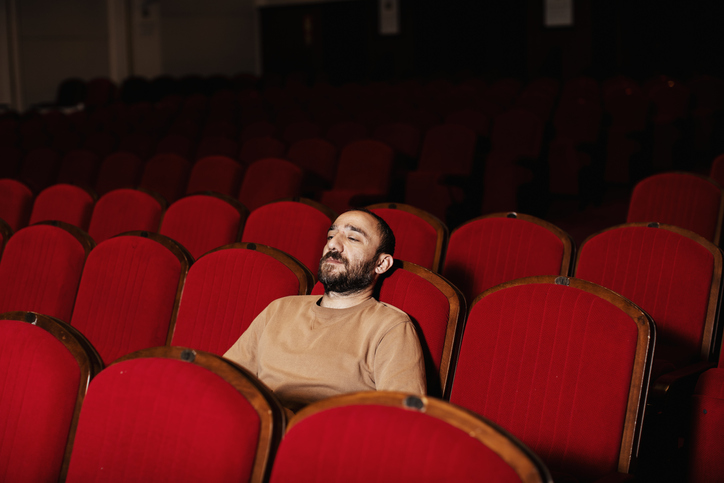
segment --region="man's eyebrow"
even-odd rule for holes
[[[348,224],[343,227],[351,231],[357,232],[366,238],[369,238],[369,235],[362,229],[354,225]],[[329,229],[328,232],[333,231],[338,229],[337,225],[332,224]]]

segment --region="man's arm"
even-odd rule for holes
[[[419,340],[414,325],[409,321],[399,323],[386,333],[378,345],[375,354],[374,370],[375,384],[377,390],[398,391],[422,395],[426,394],[426,381],[424,360]]]

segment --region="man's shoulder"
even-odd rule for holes
[[[374,299],[375,301],[374,310],[376,310],[383,314],[391,320],[394,320],[398,322],[411,322],[411,321],[407,313],[400,309],[394,306],[384,302]]]

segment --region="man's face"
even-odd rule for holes
[[[376,252],[380,242],[380,238],[377,222],[373,217],[366,213],[358,211],[352,211],[340,215],[328,231],[327,240],[319,266],[318,277],[326,292],[347,293],[357,292],[370,286],[375,280],[375,269],[378,263]]]

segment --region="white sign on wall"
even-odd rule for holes
[[[573,0],[544,0],[544,25],[547,27],[568,27],[573,26],[574,21],[573,14]]]
[[[379,31],[380,35],[394,35],[399,34],[399,0],[379,0]]]

